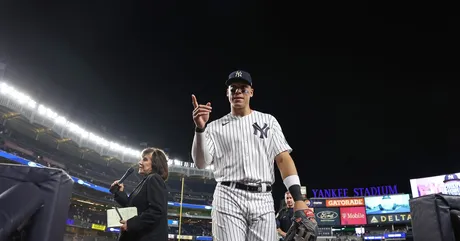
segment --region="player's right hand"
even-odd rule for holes
[[[119,187],[119,188],[118,190],[122,192],[124,191],[124,185],[123,183],[119,184],[119,180],[114,181],[111,185],[111,188],[116,185],[120,186]]]
[[[194,109],[192,113],[193,115],[193,119],[196,126],[197,127],[201,129],[204,129],[209,119],[210,114],[212,110],[211,104],[209,101],[206,105],[202,105],[198,104],[197,100],[195,96],[196,95],[192,95],[192,103],[194,107]]]

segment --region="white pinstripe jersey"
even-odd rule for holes
[[[275,180],[274,173],[274,159],[280,153],[286,151],[292,151],[283,134],[281,127],[275,117],[271,115],[256,111],[252,111],[251,114],[242,117],[233,115],[230,113],[223,117],[208,124],[205,133],[206,143],[212,157],[212,163],[214,166],[214,176],[217,182],[227,181],[234,182],[240,182],[248,184],[255,184],[262,183],[273,184]]]

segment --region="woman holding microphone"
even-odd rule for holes
[[[119,221],[122,223],[119,241],[168,241],[167,202],[168,194],[165,181],[168,177],[168,171],[167,156],[163,150],[155,148],[147,148],[141,152],[141,159],[138,164],[140,174],[144,176],[143,180],[141,181],[129,196],[124,191],[124,185],[115,181],[111,186],[119,185],[119,189],[114,191],[114,200],[123,207],[136,207],[138,211],[138,215],[130,219]]]

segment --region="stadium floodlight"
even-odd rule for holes
[[[38,104],[27,95],[18,91],[14,88],[10,86],[9,86],[5,83],[1,83],[0,86],[0,93],[3,95],[7,96],[11,99],[19,103],[20,105],[25,107],[29,109],[35,109],[37,105]]]
[[[173,159],[168,159],[167,164],[168,162],[168,166],[174,165],[173,164]]]
[[[29,110],[34,111],[39,115],[51,121],[58,126],[66,128],[68,132],[72,133],[83,139],[101,147],[123,155],[129,155],[133,158],[140,158],[141,151],[108,140],[84,129],[72,121],[67,120],[67,118],[59,114],[50,108],[42,104],[39,104],[26,94],[17,90],[13,87],[3,82],[0,85],[0,94],[17,103],[22,107],[24,107]],[[168,159],[168,166],[180,166],[196,168],[195,164],[181,161],[176,159]],[[206,169],[212,170],[212,166],[208,166]]]
[[[173,162],[172,161],[173,165],[183,166],[183,162],[179,160],[175,159],[172,160]]]
[[[57,113],[46,107],[42,105],[39,105],[38,108],[38,113],[41,115],[45,116],[49,119],[54,120],[58,118],[60,116]]]
[[[58,125],[65,127],[69,131],[79,136],[83,139],[91,142],[102,147],[107,148],[112,151],[117,152],[123,155],[129,154],[133,157],[139,158],[141,152],[132,148],[127,147],[114,142],[109,141],[93,133],[87,131],[82,128],[76,124],[68,120],[51,109],[41,104],[37,105],[37,102],[27,95],[4,83],[0,83],[0,94],[3,95],[16,102],[20,105],[30,110],[35,111],[40,115],[52,121]]]

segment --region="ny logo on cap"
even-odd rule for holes
[[[242,77],[242,72],[241,71],[237,71],[235,74],[235,77]]]

